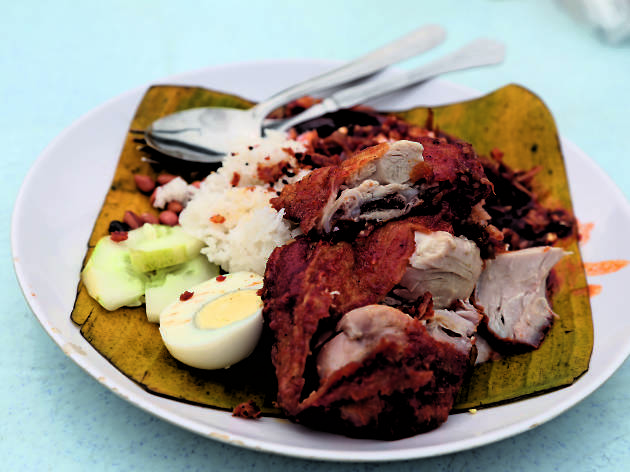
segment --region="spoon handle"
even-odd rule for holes
[[[399,90],[445,73],[470,68],[500,63],[504,60],[505,49],[502,43],[490,39],[480,38],[448,55],[417,68],[394,76],[372,81],[342,90],[334,94],[298,115],[292,118],[278,123],[278,127],[270,124],[269,128],[287,130],[299,123],[315,118],[342,108],[347,108],[391,92]]]
[[[440,44],[445,38],[446,34],[444,29],[437,25],[426,25],[382,47],[338,68],[295,85],[276,94],[253,108],[254,114],[261,119],[268,115],[273,110],[295,99],[321,90],[338,86],[351,81],[366,77],[379,71],[390,65],[415,56],[428,50]]]

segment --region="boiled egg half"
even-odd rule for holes
[[[165,308],[160,314],[160,333],[164,343],[171,355],[183,363],[196,368],[205,369],[214,369],[227,368],[244,359],[253,352],[261,335],[263,323],[262,316],[263,303],[257,292],[263,287],[263,280],[260,275],[250,272],[237,272],[216,277],[191,288],[176,301]]]

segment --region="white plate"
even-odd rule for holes
[[[87,343],[68,317],[73,306],[80,269],[89,236],[113,174],[128,125],[145,89],[140,88],[118,97],[87,114],[57,137],[38,158],[23,183],[14,208],[11,239],[15,269],[26,300],[46,331],[71,359],[114,392],[133,404],[170,422],[205,436],[235,445],[293,456],[333,460],[372,461],[418,458],[458,451],[490,443],[530,429],[560,414],[590,394],[616,370],[630,353],[630,317],[618,317],[618,308],[626,304],[628,269],[603,277],[596,277],[590,282],[603,285],[602,293],[592,299],[595,334],[595,345],[589,371],[570,387],[534,398],[469,414],[452,415],[444,425],[432,432],[393,442],[358,440],[313,431],[279,419],[267,418],[257,421],[234,418],[228,413],[178,402],[150,394],[125,377]],[[578,147],[562,139],[577,216],[581,222],[596,222],[591,239],[583,248],[584,260],[630,259],[630,250],[624,238],[630,233],[630,206],[613,183]],[[166,79],[158,83],[199,85],[240,94],[253,99],[260,99],[296,81],[319,72],[335,64],[308,60],[236,64],[197,71]],[[477,92],[443,81],[434,81],[413,90],[387,99],[387,108],[446,103],[479,96]]]

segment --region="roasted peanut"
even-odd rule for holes
[[[184,208],[181,202],[173,200],[175,201],[172,201],[168,202],[167,206],[167,210],[171,211],[177,214],[179,214]]]
[[[149,213],[144,213],[140,215],[140,219],[141,219],[143,223],[155,224],[159,224],[159,220],[158,217],[153,214]]]
[[[178,215],[174,212],[169,210],[165,210],[160,213],[159,217],[159,221],[160,223],[165,225],[174,226],[178,224],[179,222]]]
[[[141,227],[144,222],[140,217],[133,212],[131,211],[126,211],[123,218],[123,222],[127,224],[128,225],[130,229],[135,229]]]
[[[162,185],[164,185],[168,183],[176,177],[175,175],[164,173],[166,174],[161,174],[157,176],[157,184],[161,186]]]
[[[152,178],[147,175],[141,174],[134,174],[134,180],[136,185],[139,190],[144,193],[149,193],[153,191],[155,187],[156,183]]]

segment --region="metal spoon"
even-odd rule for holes
[[[369,82],[341,90],[292,118],[272,121],[265,125],[265,129],[274,129],[280,131],[286,131],[298,124],[338,110],[343,108],[347,108],[424,81],[442,74],[459,70],[489,65],[497,64],[503,61],[505,54],[505,48],[503,44],[497,41],[483,38],[478,38],[450,54],[410,71],[406,71],[399,75]]]
[[[505,49],[502,43],[494,40],[479,38],[450,54],[420,67],[395,76],[372,81],[339,91],[298,115],[289,119],[265,121],[265,129],[272,129],[280,131],[286,131],[297,124],[343,108],[347,108],[424,81],[442,74],[459,70],[501,63],[505,55]],[[203,163],[220,162],[225,154],[215,153],[213,142],[207,143],[204,139],[206,130],[197,121],[195,132],[185,132],[173,133],[170,138],[165,139],[161,137],[158,142],[153,141],[150,145],[164,153],[184,160]],[[257,138],[261,135],[259,131],[249,137]],[[242,143],[243,134],[239,133],[238,138]]]
[[[358,59],[332,71],[318,76],[279,92],[268,99],[247,110],[242,110],[231,108],[209,107],[191,109],[169,115],[152,123],[145,131],[145,139],[149,145],[168,155],[191,161],[202,162],[218,162],[234,148],[234,143],[248,137],[260,138],[264,118],[275,109],[295,99],[315,92],[334,87],[372,75],[390,65],[415,56],[436,46],[445,39],[446,33],[442,27],[435,25],[426,25]]]

